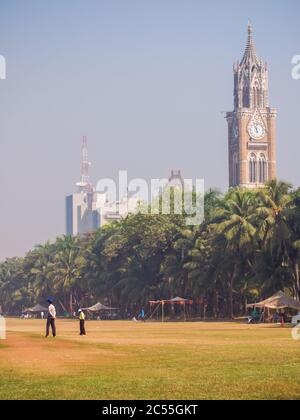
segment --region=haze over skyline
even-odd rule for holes
[[[299,27],[300,5],[298,0],[272,0],[247,2],[234,0],[225,1],[167,0],[159,1],[113,0],[90,1],[69,0],[45,2],[12,0],[0,2],[0,52],[7,60],[7,79],[0,82],[0,144],[1,148],[0,177],[2,195],[0,217],[0,258],[24,255],[32,247],[65,233],[65,196],[73,192],[80,175],[80,151],[82,135],[87,135],[94,184],[100,178],[118,178],[118,170],[127,170],[129,178],[161,178],[169,176],[171,169],[181,169],[184,178],[205,178],[206,189],[212,187],[224,190],[228,187],[227,150],[227,125],[223,112],[233,110],[233,62],[242,57],[246,43],[248,20],[253,22],[256,51],[270,66],[270,105],[278,109],[277,160],[278,177],[300,187],[299,156],[299,115],[300,81],[291,79],[292,57],[300,54],[300,40]]]

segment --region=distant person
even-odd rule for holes
[[[138,319],[142,321],[143,322],[145,322],[145,313],[144,309],[141,309],[140,313],[139,314]]]
[[[50,327],[51,326],[52,333],[53,337],[56,337],[56,327],[55,323],[56,317],[56,309],[53,303],[53,300],[49,298],[48,301],[49,305],[48,310],[47,320],[46,329],[46,339],[49,335]]]
[[[82,335],[86,335],[85,326],[85,316],[84,312],[80,309],[79,308],[79,313],[80,329],[80,333],[81,337]]]
[[[42,310],[41,315],[41,319],[44,319],[44,312]]]

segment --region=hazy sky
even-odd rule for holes
[[[270,65],[270,105],[278,108],[278,176],[300,186],[299,156],[300,152],[299,122],[300,82],[291,78],[291,56],[300,55],[300,0],[213,0],[209,1],[187,0],[0,0],[0,53],[7,59],[7,80],[0,82],[0,173],[1,195],[0,220],[0,258],[22,255],[33,246],[65,232],[64,196],[74,191],[74,183],[79,179],[81,138],[84,133],[88,138],[93,182],[102,177],[117,177],[118,170],[127,169],[130,177],[167,177],[172,169],[181,169],[185,177],[204,178],[207,187],[217,187],[224,190],[227,186],[227,128],[223,113],[233,108],[233,61],[241,58],[245,47],[248,20],[253,21],[255,41],[258,52]]]

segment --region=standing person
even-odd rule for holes
[[[56,337],[56,327],[55,323],[56,315],[56,310],[54,305],[53,304],[53,300],[49,298],[48,301],[49,305],[48,310],[47,320],[46,329],[46,339],[49,335],[50,325],[51,327],[53,337]]]
[[[84,312],[80,309],[78,310],[79,314],[80,328],[80,335],[86,335],[85,326],[85,316]]]
[[[145,322],[145,313],[144,309],[141,309],[141,310],[138,317],[142,322]]]

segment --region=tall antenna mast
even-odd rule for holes
[[[93,188],[90,182],[90,178],[89,171],[91,164],[91,163],[88,159],[87,137],[85,136],[84,136],[82,141],[81,162],[81,178],[80,182],[76,183],[77,188],[78,186],[78,191],[81,193],[85,193],[92,192]]]

